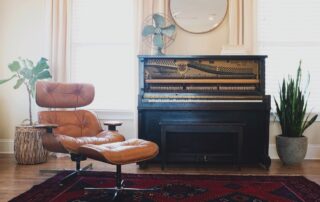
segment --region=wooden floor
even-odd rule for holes
[[[147,168],[142,170],[135,164],[125,165],[122,169],[124,173],[150,173],[173,174],[204,174],[221,175],[225,174],[230,175],[302,175],[315,182],[320,184],[320,160],[305,160],[303,164],[294,166],[283,166],[279,160],[273,160],[269,170],[265,170],[257,165],[249,166],[243,166],[241,171],[232,166],[185,166],[171,165],[162,172],[159,165],[152,165]],[[0,154],[0,201],[7,201],[12,198],[29,189],[33,186],[42,182],[54,174],[40,174],[39,169],[57,169],[61,168],[68,169],[74,169],[74,164],[66,157],[62,158],[58,158],[51,157],[46,163],[35,165],[18,165],[15,161],[14,156],[10,154]],[[115,171],[115,167],[107,164],[91,160],[87,160],[82,164],[85,165],[91,162],[94,164],[93,170],[104,171]]]

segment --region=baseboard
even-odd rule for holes
[[[316,160],[320,159],[320,144],[309,144],[308,147],[307,153],[305,159]],[[269,144],[269,155],[271,159],[279,159],[276,149],[276,145],[274,144]]]
[[[305,159],[316,160],[320,159],[320,144],[309,144],[308,146],[308,150]],[[10,153],[10,154],[14,153],[14,140],[12,139],[0,139],[0,153]],[[269,147],[269,155],[271,159],[279,159],[278,155],[276,151],[276,145],[274,144],[270,144]]]
[[[10,153],[10,154],[14,153],[14,140],[12,139],[0,139],[0,153]]]

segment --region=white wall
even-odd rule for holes
[[[35,61],[44,55],[45,17],[44,12],[45,1],[39,0],[0,0],[0,78],[8,78],[11,74],[7,66],[10,62],[19,57],[28,58]],[[26,90],[21,87],[20,89],[16,90],[13,89],[14,81],[0,86],[0,151],[12,151],[12,146],[14,135],[14,127],[19,124],[28,117],[28,100]]]
[[[218,27],[211,31],[206,33],[198,34],[190,33],[183,30],[177,25],[177,32],[175,41],[169,46],[167,50],[167,54],[180,55],[219,55],[221,52],[223,46],[228,44],[229,32],[228,24],[229,20],[229,15],[227,15],[223,21]]]

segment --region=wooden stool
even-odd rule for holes
[[[124,182],[121,176],[121,165],[139,162],[154,158],[158,154],[159,150],[158,146],[154,143],[149,141],[138,139],[125,140],[127,141],[106,144],[98,145],[88,144],[81,146],[79,150],[81,154],[93,159],[111,164],[116,165],[116,177],[115,175],[116,182],[116,186],[113,188],[85,188],[85,191],[96,190],[109,190],[114,191],[114,195],[113,200],[117,198],[120,192],[125,190],[128,191],[154,191],[157,189],[150,189],[128,188],[124,188]]]

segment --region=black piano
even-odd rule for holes
[[[138,130],[139,138],[153,141],[159,145],[160,151],[159,155],[150,162],[161,162],[163,166],[172,163],[189,163],[196,164],[217,163],[260,164],[269,169],[271,161],[268,154],[269,138],[270,96],[265,94],[265,58],[268,56],[258,55],[243,56],[211,55],[179,56],[170,55],[161,56],[139,55],[139,85],[138,108]]]

